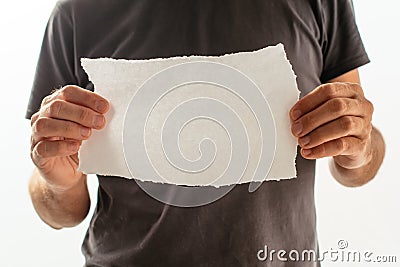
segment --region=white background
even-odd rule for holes
[[[400,263],[400,218],[399,214],[400,198],[400,180],[398,172],[400,149],[399,105],[400,93],[398,84],[400,55],[399,50],[400,2],[396,0],[355,0],[355,5],[358,24],[372,63],[361,69],[362,79],[366,95],[375,105],[374,122],[383,133],[387,144],[386,158],[381,170],[375,180],[363,187],[355,189],[343,188],[329,176],[326,159],[318,162],[316,190],[316,198],[318,217],[318,229],[321,251],[336,249],[338,240],[343,239],[349,242],[349,250],[371,251],[378,255],[396,255]],[[29,157],[29,121],[23,120],[45,24],[54,5],[54,0],[28,1],[1,1],[0,31],[1,63],[0,83],[2,96],[0,107],[1,120],[0,141],[0,165],[1,169],[0,198],[0,266],[8,267],[23,266],[39,266],[43,267],[58,266],[81,266],[84,262],[79,249],[89,222],[87,218],[78,228],[54,231],[39,220],[32,207],[28,196],[27,187],[28,179],[33,167]],[[382,266],[377,264],[348,264],[325,261],[323,266]],[[96,200],[96,178],[90,177],[90,184],[93,206]],[[398,266],[398,264],[384,264],[384,266]]]

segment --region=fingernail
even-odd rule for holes
[[[292,119],[294,120],[298,120],[296,119],[300,118],[301,114],[302,114],[300,110],[294,110],[292,113]]]
[[[296,136],[300,135],[301,131],[302,133],[303,128],[302,124],[300,122],[296,122],[292,127],[293,134],[294,133]]]
[[[100,112],[104,112],[107,108],[107,104],[106,102],[102,100],[98,100],[96,103],[96,110]]]
[[[299,139],[299,145],[301,146],[305,146],[309,144],[311,140],[310,137],[306,136]]]
[[[96,115],[93,119],[93,123],[96,128],[99,128],[103,126],[104,121],[104,117],[100,115]]]
[[[74,152],[78,150],[78,144],[76,143],[71,143],[68,145],[68,149],[72,152]]]
[[[90,134],[90,129],[85,127],[81,127],[80,131],[82,136],[84,137],[88,137]]]
[[[303,149],[303,155],[307,156],[311,155],[311,150],[309,149]]]

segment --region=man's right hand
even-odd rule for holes
[[[44,98],[42,102],[40,110],[32,116],[31,121],[32,132],[31,137],[31,157],[40,174],[53,189],[63,191],[72,188],[80,182],[84,176],[81,172],[77,171],[79,163],[78,152],[82,142],[90,137],[93,129],[97,130],[103,128],[106,123],[104,115],[109,110],[109,104],[107,100],[97,94],[76,86],[67,86]]]

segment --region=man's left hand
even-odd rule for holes
[[[336,82],[321,85],[309,94],[296,103],[290,111],[290,116],[292,123],[292,132],[294,136],[298,138],[298,142],[301,147],[301,153],[304,158],[311,159],[315,159],[332,156],[337,164],[346,169],[355,169],[364,166],[370,161],[372,156],[371,149],[371,139],[373,106],[371,102],[366,99],[360,85],[356,83],[342,83]]]

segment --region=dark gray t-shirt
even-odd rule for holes
[[[144,59],[188,55],[220,55],[228,53],[254,50],[270,45],[283,43],[297,76],[298,85],[303,96],[322,83],[369,62],[355,23],[350,0],[130,0],[66,0],[58,3],[51,16],[46,31],[27,113],[28,118],[39,109],[41,100],[55,88],[69,84],[74,84],[93,91],[93,87],[80,65],[80,57],[94,58],[103,57],[133,59]],[[286,262],[277,260],[262,262],[257,259],[257,252],[266,245],[270,249],[291,251],[318,250],[314,197],[315,162],[306,160],[299,155],[297,159],[298,178],[279,182],[266,182],[254,193],[248,193],[248,185],[239,185],[223,198],[209,205],[193,208],[183,208],[166,205],[147,195],[134,181],[116,177],[99,177],[99,186],[97,206],[82,247],[88,266],[319,266],[312,262]],[[174,186],[160,185],[164,189],[174,193]]]

